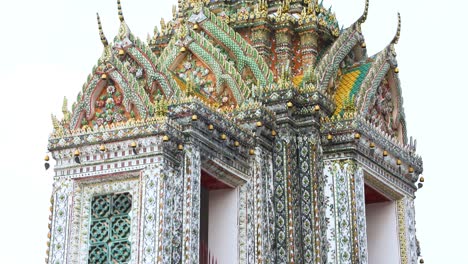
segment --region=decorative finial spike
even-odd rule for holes
[[[105,48],[106,46],[107,48],[108,44],[107,38],[106,38],[102,29],[102,26],[99,14],[97,13],[96,12],[97,18],[98,26],[100,38],[101,38],[101,42],[102,42]]]
[[[62,106],[62,110],[63,112],[67,112],[68,110],[68,101],[66,97],[64,97]]]
[[[363,13],[359,20],[360,25],[361,24],[363,23],[367,20],[369,5],[369,0],[366,0],[364,12]]]
[[[397,44],[400,38],[401,28],[401,16],[399,12],[398,15],[398,25],[397,29],[396,34],[391,43],[393,44]]]
[[[121,22],[124,22],[124,18],[123,14],[120,0],[117,0],[118,8],[118,12],[119,18]]]

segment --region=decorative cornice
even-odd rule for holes
[[[423,168],[422,159],[414,153],[414,149],[410,145],[406,145],[398,141],[394,138],[386,134],[378,128],[374,126],[368,121],[361,117],[357,116],[353,118],[341,119],[336,118],[330,119],[326,118],[323,120],[321,129],[322,135],[332,135],[332,140],[324,140],[330,145],[336,145],[351,143],[362,142],[366,141],[374,144],[374,148],[387,151],[394,160],[400,159],[404,165],[413,167],[416,174],[422,173]],[[399,170],[396,165],[392,165],[396,173]],[[356,139],[356,134],[359,134],[359,139]],[[399,167],[403,170],[407,167]],[[381,163],[381,161],[376,161],[376,163]]]
[[[90,144],[102,143],[127,139],[157,134],[163,134],[167,129],[176,130],[180,130],[177,124],[165,118],[151,118],[153,119],[141,120],[131,120],[125,123],[114,124],[93,128],[89,127],[85,129],[69,130],[60,135],[52,134],[49,139],[49,145],[48,147],[50,151],[68,148],[74,148]]]

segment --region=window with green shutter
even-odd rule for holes
[[[92,200],[91,209],[91,216],[90,235],[89,240],[90,244],[89,249],[89,263],[103,264],[112,263],[128,263],[131,255],[131,246],[129,240],[131,221],[129,214],[132,206],[132,196],[128,193],[120,193],[116,194],[110,194],[94,196]]]

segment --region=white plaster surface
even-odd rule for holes
[[[208,247],[217,260],[217,263],[230,264],[238,264],[238,227],[237,222],[238,200],[237,189],[226,189],[224,190],[220,190],[210,191],[209,196],[209,222]]]
[[[400,263],[399,243],[398,238],[397,218],[396,203],[392,201],[393,202],[385,202],[366,205],[367,240],[368,244],[368,264],[395,264]]]

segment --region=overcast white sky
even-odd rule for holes
[[[62,97],[67,95],[71,105],[101,53],[102,49],[96,26],[95,12],[100,13],[105,33],[110,41],[116,35],[119,24],[115,0],[86,0],[74,1],[52,0],[20,0],[14,1],[0,0],[1,50],[0,67],[0,110],[1,116],[0,137],[2,141],[0,155],[0,253],[1,263],[43,263],[45,257],[47,228],[52,180],[51,172],[44,172],[43,163],[49,133],[52,129],[50,118],[51,113],[60,114]],[[363,28],[369,54],[373,54],[384,48],[393,37],[397,23],[397,11],[401,12],[403,21],[401,41],[396,47],[398,58],[409,134],[418,138],[418,152],[424,157],[426,186],[418,192],[416,201],[417,231],[426,263],[466,263],[466,238],[468,234],[466,226],[466,186],[468,182],[465,153],[468,149],[465,112],[468,95],[466,84],[467,39],[466,34],[468,5],[466,1],[456,0],[439,1],[431,0],[394,1],[371,0],[369,17]],[[161,17],[170,18],[172,5],[178,1],[123,0],[123,9],[127,23],[135,34],[143,39],[158,25]],[[347,27],[361,15],[364,0],[324,0],[325,7],[332,5],[340,23]]]

